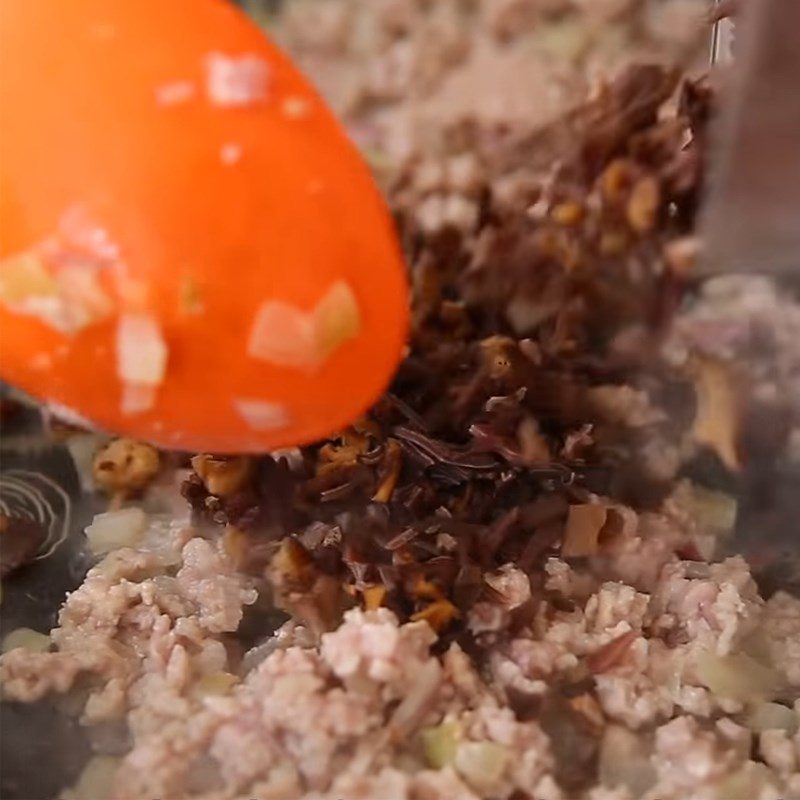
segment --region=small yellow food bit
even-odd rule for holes
[[[399,443],[393,439],[389,439],[386,444],[386,450],[380,472],[380,484],[373,497],[373,501],[383,503],[389,503],[399,478],[402,466],[402,448]]]
[[[21,627],[10,632],[3,638],[2,645],[2,652],[5,653],[18,648],[21,648],[35,652],[45,652],[49,650],[52,643],[49,635],[38,632],[29,628]]]
[[[583,219],[583,209],[578,203],[572,202],[563,202],[554,206],[551,212],[552,219],[559,224],[567,226],[577,225]]]
[[[458,746],[455,761],[455,767],[458,772],[470,785],[484,796],[491,794],[491,789],[501,780],[504,773],[511,763],[511,754],[506,746],[493,742],[484,741],[480,742],[463,742]]]
[[[448,599],[441,599],[433,602],[420,611],[411,616],[412,621],[424,620],[438,633],[442,631],[455,619],[460,615],[458,610]]]
[[[737,449],[737,442],[741,421],[740,390],[736,385],[730,368],[722,362],[714,359],[696,357],[693,362],[697,403],[697,408],[692,427],[693,438],[697,444],[706,446],[713,450],[728,469],[738,471],[741,465]]]
[[[0,300],[13,311],[23,315],[35,317],[55,330],[67,334],[73,334],[107,317],[113,310],[113,303],[100,284],[98,270],[91,265],[54,266],[36,251],[26,251],[0,261]]]
[[[199,698],[214,696],[220,696],[228,694],[231,690],[238,682],[237,676],[226,672],[215,672],[203,676],[194,687],[194,694]]]
[[[453,721],[448,721],[434,727],[425,728],[420,731],[420,737],[423,753],[429,766],[434,769],[441,769],[454,761],[456,755],[460,733],[460,729],[457,723]]]
[[[110,494],[121,494],[125,496],[135,494],[143,489],[154,479],[160,468],[160,453],[150,445],[125,438],[113,440],[98,451],[93,460],[93,477],[96,484]]]
[[[252,459],[244,456],[228,457],[219,457],[206,454],[199,454],[191,458],[192,466],[210,494],[223,497],[236,493],[244,487],[253,474],[254,464]]]
[[[374,610],[378,608],[382,605],[387,593],[386,587],[381,585],[374,585],[364,588],[363,592],[364,606],[366,611]]]
[[[321,360],[325,360],[344,343],[357,336],[361,328],[361,317],[357,301],[351,288],[345,281],[337,281],[320,301],[314,312],[314,325],[316,356]]]
[[[647,176],[637,181],[633,188],[627,204],[626,214],[629,225],[635,232],[644,233],[654,228],[660,204],[661,196],[660,186],[657,179],[652,176]]]
[[[613,203],[619,201],[622,197],[624,191],[630,184],[632,178],[633,166],[630,162],[623,159],[616,159],[609,164],[600,177],[600,183],[602,194],[606,200]]]
[[[67,789],[62,795],[62,800],[96,800],[113,796],[114,782],[117,770],[121,762],[121,758],[110,756],[93,756],[87,763],[80,775],[77,782],[71,789]]]
[[[279,549],[275,554],[270,564],[270,569],[273,575],[288,586],[300,589],[307,588],[312,585],[317,574],[313,563],[309,554],[297,540],[292,537],[288,537],[282,541]]]
[[[6,259],[0,262],[0,300],[9,305],[16,305],[36,297],[55,297],[58,292],[58,284],[41,259],[33,253],[25,252]]]

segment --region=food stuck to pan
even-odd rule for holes
[[[607,2],[296,0],[250,8],[324,95],[369,163],[394,217],[410,283],[408,342],[389,386],[372,405],[327,438],[294,446],[191,451],[165,447],[162,437],[111,436],[52,405],[37,406],[9,391],[2,404],[3,471],[0,475],[2,797],[77,800],[335,800],[775,800],[800,796],[800,576],[782,534],[797,520],[793,486],[800,459],[800,407],[798,403],[800,303],[790,280],[750,275],[700,276],[699,211],[715,142],[709,131],[720,104],[720,73],[707,68],[707,5],[693,2]],[[371,372],[366,360],[327,374],[314,403],[349,397],[351,369]],[[30,758],[53,768],[32,771]]]

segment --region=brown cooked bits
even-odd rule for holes
[[[561,225],[568,226],[578,225],[584,218],[584,209],[580,204],[573,201],[567,201],[555,205],[551,211],[551,216],[554,221]]]
[[[369,611],[374,610],[383,605],[387,594],[387,587],[380,585],[369,585],[364,588],[362,593],[365,610]]]
[[[372,499],[376,502],[388,503],[391,499],[399,478],[402,466],[402,447],[396,439],[388,439],[378,475],[380,483]]]
[[[663,248],[663,256],[666,264],[672,274],[679,278],[684,278],[691,275],[695,268],[700,250],[700,239],[695,236],[686,236],[667,242]]]
[[[566,702],[576,714],[576,722],[581,723],[585,726],[586,732],[592,735],[599,736],[603,733],[605,726],[605,718],[601,707],[597,700],[592,694],[587,692],[568,699]]]
[[[634,179],[636,168],[632,162],[624,159],[616,159],[609,163],[600,177],[600,186],[603,197],[608,203],[622,203]]]
[[[411,615],[411,621],[416,621],[425,620],[438,634],[449,626],[452,621],[459,617],[459,612],[453,603],[445,598],[434,601],[421,610]]]
[[[97,485],[110,494],[127,496],[139,493],[153,480],[160,468],[160,457],[157,449],[147,444],[124,438],[111,441],[96,453],[93,464],[93,476]]]
[[[661,199],[661,192],[658,180],[653,176],[644,176],[636,182],[632,189],[627,205],[626,212],[628,223],[632,229],[641,234],[651,230],[655,225]]]
[[[734,473],[742,467],[738,450],[743,413],[742,409],[743,403],[742,392],[735,373],[726,363],[713,358],[694,356],[690,365],[694,377],[697,406],[692,428],[693,438],[696,444],[706,447],[715,452],[725,466]]]
[[[250,479],[253,473],[254,462],[251,458],[242,456],[232,457],[215,456],[207,454],[198,454],[191,459],[192,466],[210,494],[222,497],[226,497],[242,490]]]

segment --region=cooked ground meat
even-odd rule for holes
[[[786,796],[797,782],[798,713],[786,705],[782,727],[763,731],[755,752],[747,716],[767,701],[787,702],[800,685],[791,648],[800,649],[800,600],[780,593],[764,604],[741,558],[710,564],[681,560],[674,552],[640,590],[614,579],[613,559],[598,556],[578,565],[550,559],[545,597],[521,628],[512,615],[530,599],[529,577],[510,563],[489,578],[494,593],[473,608],[468,625],[481,633],[471,656],[454,642],[439,653],[436,633],[425,620],[401,624],[389,609],[347,611],[339,628],[316,639],[291,623],[254,657],[240,658],[227,635],[238,627],[244,605],[257,599],[248,579],[236,575],[213,543],[176,529],[171,557],[145,550],[117,550],[91,570],[83,587],[69,597],[52,637],[55,652],[10,651],[0,663],[4,696],[27,701],[67,693],[81,699],[86,726],[124,719],[133,743],[117,766],[113,797],[294,798],[308,797],[507,798],[520,791],[551,798],[604,796],[594,784],[598,757],[602,774],[620,775],[619,797],[715,797],[732,781],[759,788],[757,796]],[[635,764],[652,763],[652,769],[613,770],[625,730],[655,731],[650,758],[637,751]],[[678,537],[681,515],[667,510],[644,527],[639,517],[625,534],[632,542]],[[635,793],[645,775],[646,791]]]

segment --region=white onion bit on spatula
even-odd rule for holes
[[[155,403],[155,391],[163,381],[166,374],[168,349],[157,320],[151,314],[135,313],[128,313],[121,316],[118,323],[116,341],[117,375],[123,385],[123,412],[128,413],[138,413],[149,410]]]

